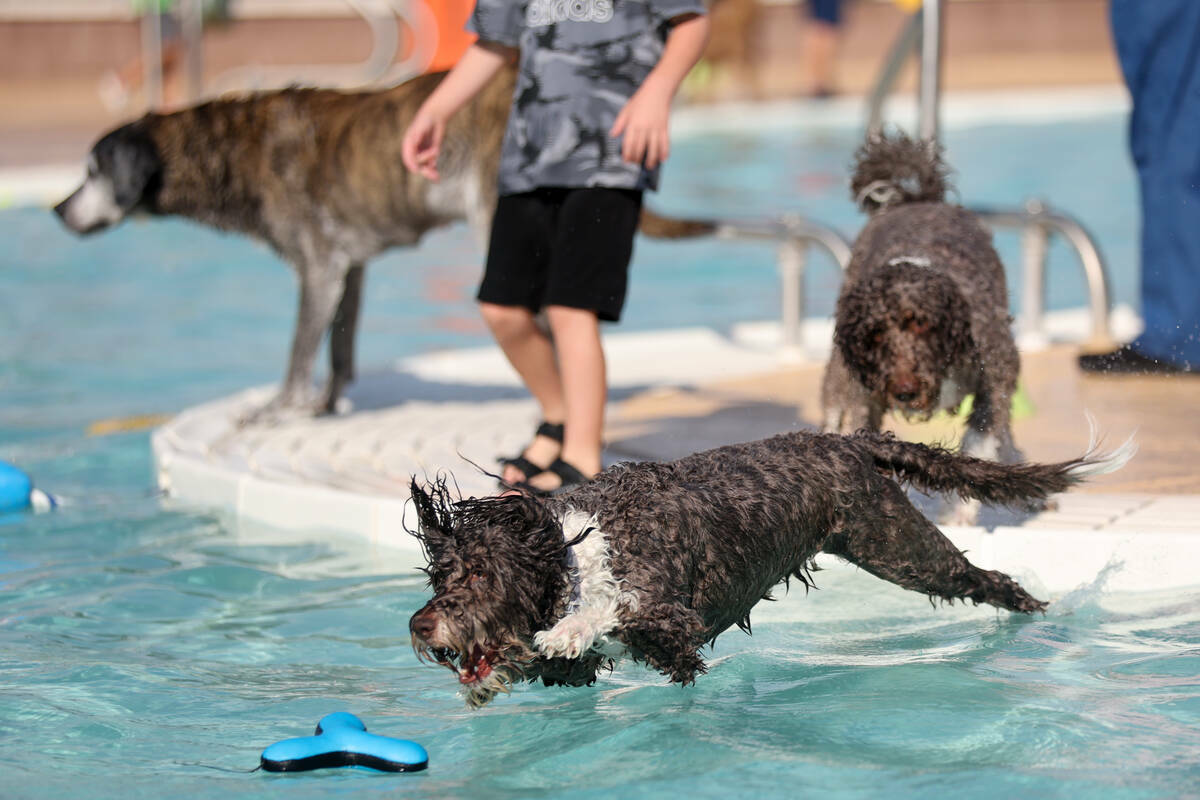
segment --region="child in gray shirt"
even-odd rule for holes
[[[480,36],[417,112],[403,139],[403,159],[408,170],[437,181],[437,160],[447,120],[514,56],[519,54],[518,78],[500,159],[498,204],[479,296],[481,311],[496,340],[540,406],[543,422],[521,455],[505,460],[504,483],[534,492],[558,492],[589,479],[601,469],[601,446],[607,385],[599,322],[618,319],[624,302],[628,266],[644,189],[657,188],[658,166],[669,156],[668,112],[677,87],[702,54],[709,30],[702,0],[480,0],[467,27]],[[552,333],[547,337],[534,317],[544,311]]]

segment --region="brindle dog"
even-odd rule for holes
[[[515,70],[506,69],[453,118],[446,132],[439,167],[443,179],[435,184],[405,170],[401,157],[402,135],[418,108],[445,74],[423,75],[387,90],[350,92],[297,87],[208,102],[170,114],[152,113],[107,133],[91,149],[85,183],[54,209],[70,229],[82,234],[107,229],[135,211],[186,217],[217,228],[247,234],[268,244],[299,273],[299,307],[287,370],[280,392],[254,418],[265,420],[292,414],[333,411],[344,386],[354,378],[354,342],[366,261],[390,247],[414,245],[430,230],[465,218],[483,244],[496,200],[499,151],[515,84]],[[670,220],[645,211],[641,231],[662,238],[702,235],[713,230],[708,223]],[[331,372],[323,394],[314,397],[312,380],[315,357],[326,330],[330,333]]]

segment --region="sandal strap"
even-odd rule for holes
[[[542,471],[552,473],[559,477],[561,481],[560,485],[553,489],[542,489],[532,485],[525,481],[518,482],[514,487],[538,498],[554,497],[570,491],[591,480],[573,465],[559,458]]]
[[[522,455],[511,458],[504,458],[500,459],[500,463],[505,466],[511,465],[520,471],[527,479],[545,471],[545,467],[536,464]]]
[[[542,436],[548,438],[561,444],[564,439],[564,423],[552,423],[542,420],[538,426],[535,433],[536,436]]]
[[[513,466],[523,474],[524,478],[518,485],[524,484],[528,479],[546,471],[547,467],[535,463],[528,459],[523,452],[517,456],[497,459],[504,466]],[[542,420],[535,431],[535,436],[543,436],[562,445],[564,435],[564,423],[552,423]]]
[[[545,471],[551,472],[560,478],[562,482],[559,489],[563,489],[588,482],[591,479],[574,466],[560,458],[558,458],[547,467]]]

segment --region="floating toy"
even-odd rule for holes
[[[346,712],[337,712],[325,716],[318,723],[314,736],[283,740],[266,748],[261,755],[261,765],[266,771],[279,772],[303,771],[333,767],[354,766],[392,772],[424,771],[428,764],[428,752],[415,742],[367,733],[365,725],[358,717]]]
[[[55,498],[33,487],[32,482],[28,475],[13,465],[0,461],[0,513],[31,509],[35,511],[46,511],[58,506]]]

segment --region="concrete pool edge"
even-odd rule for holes
[[[251,527],[261,526],[301,540],[332,533],[376,549],[392,550],[406,569],[420,566],[420,548],[404,530],[415,525],[406,497],[409,479],[451,474],[464,495],[492,494],[495,485],[487,473],[496,454],[518,449],[536,418],[536,408],[520,391],[495,348],[435,353],[406,359],[389,372],[365,376],[350,394],[361,406],[353,413],[259,427],[238,427],[236,418],[271,395],[271,387],[259,387],[188,409],[154,432],[152,446],[158,481],[176,506],[220,512]],[[1115,493],[1071,493],[1061,496],[1056,509],[1013,522],[991,519],[991,527],[945,528],[946,534],[980,566],[1030,578],[1049,593],[1066,592],[1106,574],[1107,590],[1138,591],[1199,585],[1192,565],[1200,562],[1200,494]],[[608,336],[616,410],[619,415],[623,396],[694,383],[695,376],[754,376],[778,367],[778,354],[701,328],[646,333],[621,333]],[[699,432],[686,443],[696,450],[758,435],[742,427],[719,442],[714,431]],[[751,341],[763,338],[758,328]]]

